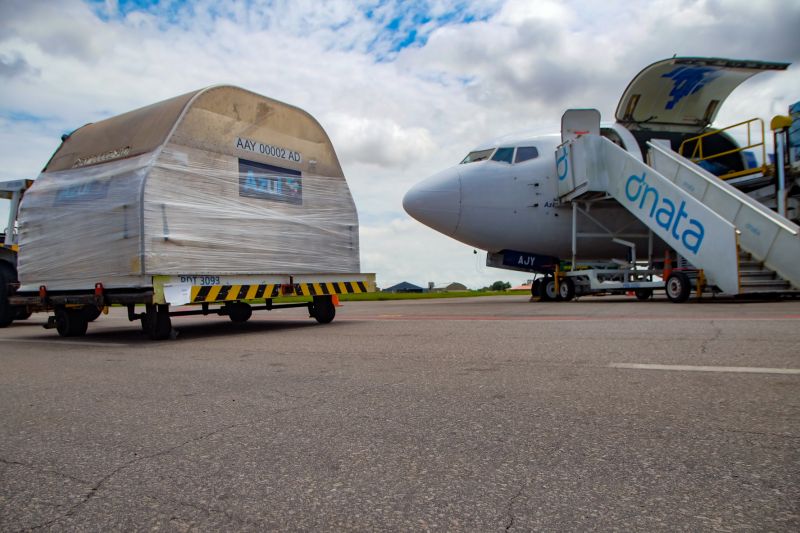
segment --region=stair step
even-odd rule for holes
[[[767,269],[753,270],[739,270],[740,278],[755,279],[755,278],[764,279],[771,279],[773,280],[778,279],[773,271]]]
[[[791,288],[791,285],[787,281],[772,279],[742,279],[739,285],[743,288],[749,288],[766,289],[785,290]]]
[[[748,295],[761,294],[777,293],[784,294],[798,294],[798,292],[793,290],[789,288],[781,287],[761,287],[759,288],[742,288],[739,294],[744,294]]]

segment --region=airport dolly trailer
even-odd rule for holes
[[[82,336],[97,311],[112,305],[127,306],[130,320],[141,320],[144,331],[155,340],[170,336],[172,316],[217,313],[239,323],[249,319],[253,310],[307,306],[310,316],[324,324],[334,319],[336,294],[374,291],[374,275],[360,273],[358,219],[356,208],[330,139],[317,121],[303,110],[236,87],[218,86],[193,92],[85,126],[62,138],[62,143],[23,199],[20,207],[18,271],[21,287],[10,299],[11,304],[55,311],[47,323],[63,336]],[[311,297],[311,301],[279,304],[274,299],[288,295]]]

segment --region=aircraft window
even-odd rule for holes
[[[460,164],[466,164],[486,160],[488,159],[494,150],[494,148],[490,148],[492,149],[480,150],[471,152],[462,160]]]
[[[519,147],[518,146],[514,163],[518,163],[533,159],[538,157],[538,151],[536,147]]]
[[[514,149],[513,147],[507,148],[501,148],[503,147],[497,149],[497,150],[492,158],[493,161],[511,163],[513,158]]]

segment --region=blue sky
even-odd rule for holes
[[[419,1],[378,0],[380,1],[351,2],[353,13],[345,19],[334,17],[328,21],[328,28],[337,31],[345,30],[362,19],[373,24],[375,30],[373,38],[367,45],[367,50],[377,61],[388,61],[405,48],[425,45],[430,34],[437,29],[449,25],[468,24],[478,21],[485,21],[498,11],[501,3],[496,1],[474,2],[458,1],[449,3]],[[222,2],[207,4],[183,0],[124,0],[113,2],[98,0],[89,0],[92,10],[103,21],[121,20],[135,13],[148,13],[158,18],[163,27],[171,25],[181,25],[183,17],[191,17],[199,10],[203,10],[215,19],[227,19],[240,22],[255,11],[267,10],[276,12],[276,16],[259,19],[265,29],[280,24],[278,12],[292,8],[293,2],[248,0],[240,2]],[[324,12],[333,2],[317,2],[314,8]]]
[[[800,40],[792,38],[800,24],[800,4],[776,1],[652,0],[648,2],[555,0],[323,1],[236,1],[210,0],[151,2],[62,0],[58,2],[7,0],[0,1],[0,155],[5,179],[35,177],[59,144],[59,136],[79,126],[212,84],[234,84],[301,107],[318,119],[331,137],[357,204],[360,218],[362,269],[378,273],[379,283],[386,286],[405,280],[421,285],[459,281],[476,288],[502,278],[516,283],[527,276],[484,267],[470,249],[411,220],[400,207],[403,194],[417,181],[460,160],[472,148],[484,140],[519,131],[557,131],[561,114],[567,107],[596,107],[608,121],[627,82],[644,66],[675,54],[787,61],[795,63],[786,73],[761,75],[741,86],[721,108],[720,124],[757,116],[768,119],[800,98]]]

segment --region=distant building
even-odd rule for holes
[[[393,286],[382,290],[384,292],[399,293],[420,293],[425,292],[423,288],[410,283],[404,281]]]
[[[519,291],[523,290],[526,291],[530,291],[532,287],[533,281],[534,280],[527,280],[526,282],[520,285],[511,288],[510,290]]]
[[[430,288],[431,292],[447,292],[460,291],[464,291],[468,290],[464,284],[455,282],[442,286]]]

